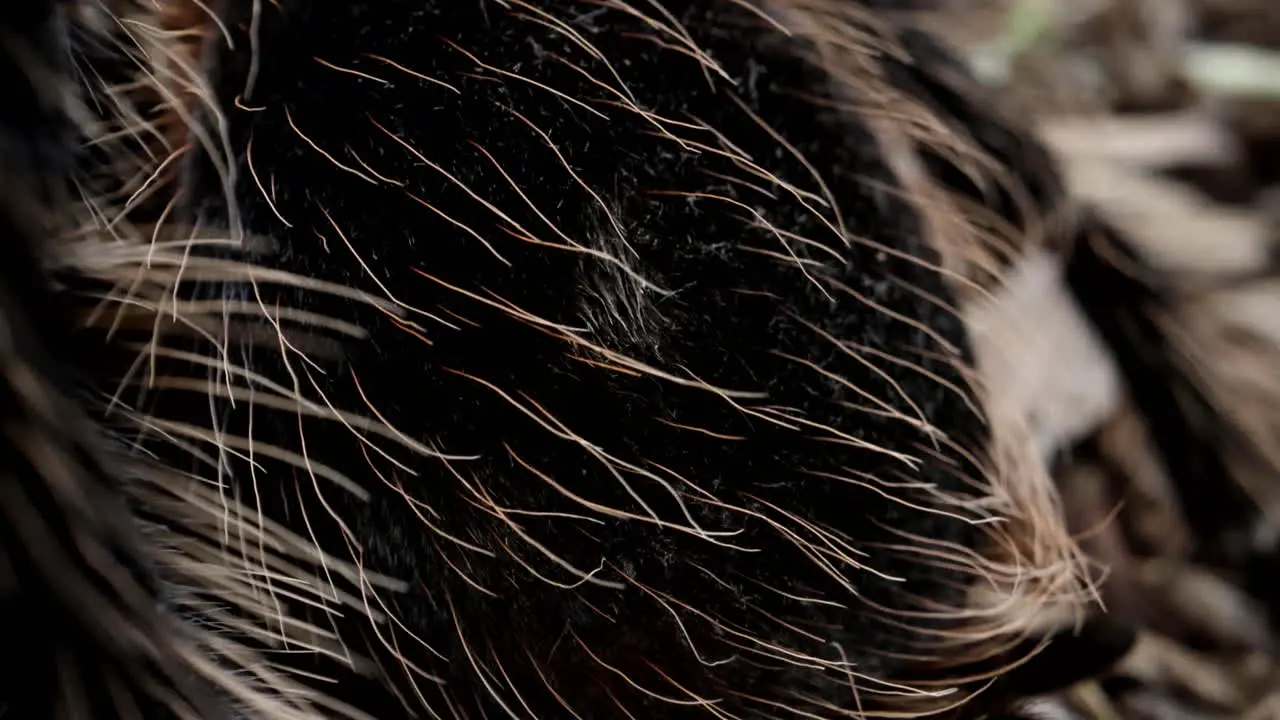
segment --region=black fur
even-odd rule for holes
[[[908,607],[910,595],[956,605],[963,577],[871,548],[897,539],[885,526],[963,545],[975,542],[967,524],[913,509],[829,476],[855,472],[961,492],[979,469],[928,461],[918,477],[882,453],[856,449],[811,425],[785,429],[744,413],[714,393],[588,365],[589,352],[444,286],[503,300],[549,321],[587,329],[591,341],[676,375],[768,396],[745,405],[784,405],[805,419],[891,451],[926,457],[931,440],[905,423],[848,408],[867,401],[788,355],[816,365],[909,414],[887,377],[944,433],[968,447],[980,446],[983,426],[961,398],[920,371],[874,360],[874,371],[821,334],[914,360],[930,373],[963,384],[934,339],[869,304],[890,308],[964,348],[959,320],[907,288],[948,296],[938,275],[865,246],[844,247],[816,216],[775,186],[776,200],[716,178],[742,175],[728,160],[655,137],[653,127],[556,57],[608,81],[608,70],[564,36],[495,3],[386,2],[345,7],[293,2],[261,27],[262,63],[248,105],[263,109],[234,116],[234,141],[275,200],[271,210],[242,163],[238,195],[249,230],[276,239],[279,267],[389,294],[454,326],[417,316],[430,346],[376,312],[332,307],[373,330],[372,342],[329,373],[323,391],[339,407],[361,407],[363,394],[392,424],[444,451],[479,458],[465,462],[415,461],[411,478],[380,459],[371,460],[399,489],[380,484],[348,430],[334,425],[306,429],[311,456],[364,481],[374,494],[367,503],[336,499],[369,568],[411,581],[411,592],[391,599],[407,629],[447,659],[441,661],[402,634],[397,647],[446,686],[419,681],[432,707],[454,705],[485,715],[501,712],[466,657],[459,633],[498,686],[510,684],[538,718],[569,717],[539,674],[582,716],[649,715],[701,717],[706,709],[656,700],[600,665],[614,667],[647,691],[679,699],[718,698],[721,710],[770,717],[779,711],[743,694],[806,711],[855,706],[848,677],[762,657],[744,636],[834,661],[843,653],[861,673],[892,675],[904,656],[930,657],[929,639],[894,627],[878,607]],[[707,122],[771,172],[815,194],[821,191],[802,165],[730,98],[731,92],[815,165],[841,204],[849,231],[926,261],[933,260],[870,135],[843,115],[796,99],[832,92],[789,42],[742,9],[706,1],[678,10],[680,22],[738,84],[707,76],[687,56],[655,44],[645,23],[616,9],[566,3],[551,8],[604,52],[641,107],[675,120]],[[585,513],[519,463],[527,463],[582,498],[640,515],[646,512],[600,462],[504,401],[498,391],[540,406],[605,452],[651,471],[673,470],[693,485],[679,490],[696,522],[747,553],[639,521],[520,518],[526,533],[575,566],[634,587],[557,589],[522,566],[563,583],[577,582],[468,498],[456,471],[503,507],[543,513]],[[843,569],[863,603],[751,512],[790,524],[776,507],[817,523],[869,552],[868,565],[898,581]],[[745,249],[785,250],[749,213],[841,253],[845,264],[792,242],[798,256],[822,262],[811,273],[846,284],[870,303],[826,285],[827,296],[800,269]],[[503,231],[516,223],[547,242],[575,241],[622,258],[664,295],[598,258],[524,242]],[[658,483],[632,474],[627,481],[662,520],[684,524],[682,512]],[[636,255],[629,257],[602,206],[582,188],[531,124],[540,129],[619,223]],[[378,54],[457,89],[426,82],[365,55]],[[444,175],[445,171],[503,211],[502,220]],[[311,141],[362,174],[344,171],[298,136],[290,121]],[[290,438],[296,421],[287,420],[257,436]],[[385,84],[328,68],[317,60],[385,78]],[[509,184],[504,172],[556,229],[543,222]],[[301,483],[273,473],[262,490]],[[741,439],[725,440],[672,425],[694,426]],[[224,81],[229,100],[243,76],[230,73]],[[777,590],[839,604],[792,601]],[[449,222],[414,200],[409,192],[443,210]],[[670,196],[670,192],[713,193],[726,199]],[[710,146],[713,134],[675,130]],[[672,594],[665,607],[641,587]],[[454,222],[480,234],[508,264]],[[440,167],[434,170],[380,126]],[[481,70],[475,59],[524,79]],[[492,553],[462,549],[446,533]],[[410,507],[400,488],[431,510]],[[405,186],[367,180],[375,172]],[[566,102],[535,82],[588,105]]]
[[[950,659],[943,634],[961,621],[892,614],[960,606],[971,575],[897,550],[907,534],[974,548],[979,533],[962,518],[921,510],[941,497],[974,498],[983,469],[955,448],[979,454],[988,437],[984,421],[960,392],[968,340],[912,207],[858,114],[803,99],[849,99],[805,55],[810,48],[733,3],[709,0],[669,4],[684,29],[730,76],[711,73],[637,16],[593,2],[556,2],[544,8],[609,56],[608,66],[528,9],[485,0],[326,3],[292,0],[258,18],[230,16],[237,44],[217,59],[219,102],[227,110],[237,173],[234,195],[246,232],[272,240],[256,263],[368,291],[413,307],[400,316],[284,285],[220,284],[198,288],[200,296],[306,308],[361,325],[372,337],[310,359],[246,340],[230,360],[346,411],[377,414],[414,441],[455,458],[438,459],[381,441],[376,451],[342,425],[238,403],[214,408],[223,433],[290,450],[358,481],[370,494],[359,499],[294,464],[226,456],[235,499],[318,541],[327,552],[408,583],[402,594],[343,587],[399,620],[376,631],[353,610],[334,625],[355,654],[369,654],[386,676],[370,679],[312,654],[271,657],[341,681],[322,689],[376,717],[829,717],[886,703],[850,673],[893,679]],[[904,62],[886,60],[893,78],[974,129],[985,150],[1022,157],[1011,134],[971,119],[972,107]],[[668,122],[667,130],[697,144],[679,145],[601,86],[619,79],[637,106],[673,121],[708,124],[769,173],[810,194],[810,203],[727,160],[714,133]],[[218,176],[206,167],[179,218],[208,226],[226,218]],[[157,417],[208,422],[208,398],[174,391],[142,406]],[[182,471],[209,471],[159,439],[144,445]],[[945,64],[945,55],[920,35],[907,44],[922,59]],[[876,403],[936,428],[943,442],[904,419],[866,411]],[[820,205],[824,190],[805,164],[810,162],[839,204],[841,216]],[[881,245],[843,244],[832,225]],[[666,373],[619,369],[619,355]],[[691,523],[723,537],[712,540],[672,527]],[[595,348],[573,343],[551,324],[571,327]],[[330,620],[299,603],[289,612],[325,624]],[[729,400],[693,382],[755,395]],[[290,327],[283,335],[303,344],[314,331]],[[589,583],[548,557],[593,573]],[[201,369],[170,364],[168,372],[200,376]],[[861,551],[858,569],[835,557]],[[803,550],[777,526],[805,537]],[[890,453],[919,458],[915,470]]]

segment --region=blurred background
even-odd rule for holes
[[[1220,483],[1244,486],[1258,515],[1239,526],[1257,542],[1275,548],[1280,540],[1280,267],[1280,0],[931,0],[930,29],[956,44],[1009,110],[1030,122],[1055,153],[1073,191],[1096,209],[1171,280],[1180,304],[1175,325],[1204,323],[1189,340],[1199,354],[1198,378],[1249,438],[1260,461],[1233,469]],[[1265,563],[1249,578],[1220,558],[1232,555],[1219,538],[1197,537],[1196,514],[1210,509],[1183,506],[1167,471],[1144,445],[1142,421],[1123,409],[1099,431],[1089,457],[1067,458],[1057,474],[1069,518],[1098,562],[1103,599],[1124,621],[1140,627],[1139,643],[1110,675],[1078,685],[1042,708],[1046,718],[1186,720],[1280,720],[1280,606],[1280,561]]]

